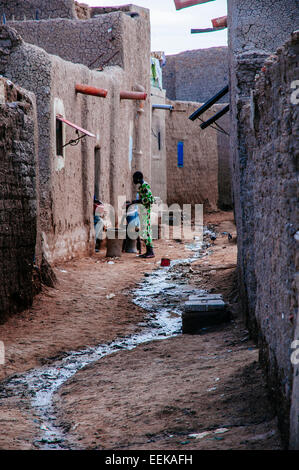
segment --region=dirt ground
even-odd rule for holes
[[[119,351],[84,368],[62,386],[55,396],[55,405],[59,422],[65,429],[74,448],[91,449],[279,449],[281,445],[274,415],[267,397],[263,375],[258,364],[258,351],[250,340],[242,322],[242,312],[234,311],[237,294],[235,276],[236,254],[235,229],[231,212],[211,214],[204,220],[220,234],[212,247],[212,254],[193,263],[191,268],[180,268],[191,285],[222,294],[232,308],[234,318],[230,323],[200,335],[182,335],[169,339],[141,345],[131,351]],[[116,338],[138,331],[138,323],[145,318],[146,312],[132,303],[130,291],[145,273],[155,268],[162,257],[177,259],[191,256],[180,242],[159,240],[155,245],[156,259],[140,260],[133,254],[126,254],[109,265],[103,250],[91,258],[68,262],[55,268],[58,283],[55,289],[45,289],[36,299],[32,308],[0,325],[0,339],[5,342],[6,364],[0,367],[1,380],[26,370],[48,364],[68,351],[111,341]],[[7,396],[0,399],[0,449],[32,449],[40,431],[39,420],[25,397]],[[221,232],[230,232],[234,237],[231,243]]]

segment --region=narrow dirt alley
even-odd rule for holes
[[[35,301],[33,307],[0,326],[0,339],[5,342],[6,364],[1,366],[0,403],[0,449],[190,449],[281,449],[275,416],[267,397],[264,378],[258,363],[258,350],[249,338],[242,321],[242,312],[238,312],[235,270],[237,252],[232,212],[209,214],[204,224],[218,235],[216,241],[211,241],[207,231],[202,249],[193,240],[181,242],[173,240],[155,242],[156,258],[145,260],[126,254],[112,262],[106,259],[104,250],[90,258],[66,263],[55,268],[58,283],[55,289],[46,289]],[[232,321],[217,328],[206,329],[199,335],[181,335],[181,317],[182,305],[189,295],[203,289],[209,292],[222,293],[232,312]],[[160,259],[166,256],[176,261],[168,268],[160,268]],[[231,242],[225,233],[229,232],[234,236]]]

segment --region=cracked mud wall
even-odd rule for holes
[[[288,438],[289,412],[292,390],[292,378],[293,372],[290,356],[298,308],[295,280],[295,271],[296,242],[294,237],[298,221],[297,205],[298,199],[296,160],[299,154],[299,119],[297,106],[291,103],[291,91],[290,84],[295,80],[299,54],[299,33],[265,61],[263,68],[255,82],[251,102],[242,112],[243,124],[248,130],[245,142],[251,170],[253,238],[250,239],[256,283],[255,317],[257,322],[260,351],[260,358],[267,372],[270,390],[277,407],[285,442]]]
[[[27,19],[36,19],[36,9],[39,13],[39,19],[60,18],[60,17],[67,18],[76,18],[75,4],[73,0],[0,0],[0,14],[5,13],[7,20],[24,20],[24,16]]]
[[[131,72],[133,65],[137,74],[144,64],[147,68],[148,75],[148,55],[150,51],[150,34],[149,11],[142,8],[143,14],[132,18],[124,12],[115,9],[111,11],[83,21],[60,18],[49,21],[9,21],[9,26],[17,30],[25,42],[39,46],[50,54],[57,55],[63,59],[71,62],[85,65],[89,68],[102,70],[103,67],[117,65]]]
[[[298,69],[298,50],[295,44],[298,39],[296,35],[289,39],[292,32],[299,24],[298,1],[244,1],[228,0],[228,11],[230,66],[231,108],[231,162],[235,213],[238,235],[238,272],[242,309],[249,328],[259,342],[261,349],[261,360],[267,372],[270,392],[277,409],[283,439],[287,447],[289,439],[289,413],[291,402],[293,373],[290,358],[290,346],[294,336],[294,327],[291,316],[296,318],[297,310],[293,286],[295,271],[295,243],[293,231],[296,223],[295,206],[296,195],[295,184],[295,156],[298,151],[295,142],[298,137],[298,119],[295,107],[290,103],[291,83]],[[260,76],[255,80],[257,72]]]
[[[243,306],[252,331],[256,333],[255,314],[255,300],[256,282],[254,274],[254,267],[250,241],[253,237],[251,176],[252,171],[251,164],[247,157],[247,150],[244,142],[247,130],[239,119],[243,106],[249,102],[251,91],[254,85],[254,78],[268,56],[280,45],[286,40],[299,23],[298,4],[297,0],[288,1],[282,0],[278,2],[271,0],[264,2],[257,0],[246,1],[228,0],[229,49],[231,124],[231,167],[232,167],[235,214],[238,232],[238,257],[239,279],[243,302]],[[275,35],[272,34],[275,28]]]
[[[40,267],[41,262],[37,232],[38,226],[38,197],[36,189],[38,176],[37,167],[37,120],[34,96],[26,91],[17,87],[7,79],[0,78],[0,322],[6,319],[8,314],[17,312],[31,305],[36,289],[34,285],[35,267]],[[4,38],[0,35],[0,42]]]
[[[91,14],[90,13],[91,8],[86,4],[75,1],[75,7],[77,18],[83,20],[90,19]]]
[[[163,86],[166,90],[166,94],[167,98],[172,100],[189,101],[203,103],[209,99],[228,84],[229,77],[228,60],[228,47],[212,47],[210,48],[187,51],[178,54],[166,56],[166,64],[163,68]],[[227,102],[227,96],[223,96],[218,102],[223,103]]]
[[[99,68],[104,65],[113,65],[124,66],[123,22],[136,21],[127,17],[122,12],[115,12],[85,21],[72,20],[60,18],[49,21],[11,21],[7,23],[21,35],[25,42],[39,46],[50,54],[56,55],[65,60],[75,63],[82,64],[92,69]]]
[[[295,325],[294,339],[296,348],[296,352],[293,348],[293,354],[295,352],[295,356],[297,360],[297,364],[294,364],[293,371],[293,381],[291,401],[290,420],[290,449],[295,450],[299,449],[299,383],[299,366],[298,362],[299,328],[299,271],[299,241],[297,237],[297,246],[295,262],[295,266],[296,272],[292,287],[294,289],[295,293],[293,300],[297,309],[297,318],[294,323]]]
[[[45,20],[59,18],[86,20],[92,17],[120,10],[130,14],[130,12],[139,13],[140,17],[145,13],[143,8],[130,4],[122,6],[108,7],[89,7],[86,3],[73,0],[0,0],[0,15],[5,14],[7,20],[11,21],[12,20],[20,21],[27,20],[35,20],[37,9],[38,11],[38,20]]]
[[[126,15],[131,16],[132,14],[135,18],[139,16],[139,17],[144,19],[148,19],[149,11],[147,8],[138,6],[134,4],[125,4],[127,5],[106,6],[102,6],[90,7],[90,16],[92,17],[96,17],[100,15],[107,14],[112,12],[119,11],[126,13]]]

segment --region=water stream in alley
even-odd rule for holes
[[[17,374],[3,384],[0,390],[0,398],[4,399],[13,396],[21,397],[19,400],[30,397],[31,405],[37,415],[40,428],[40,435],[34,444],[37,449],[68,449],[72,448],[68,442],[67,435],[63,429],[57,425],[54,407],[52,403],[53,395],[64,383],[81,369],[87,365],[120,350],[131,350],[143,343],[155,340],[161,340],[175,336],[181,333],[181,317],[183,301],[187,299],[189,295],[200,291],[189,286],[187,280],[180,273],[173,273],[173,268],[178,265],[188,265],[200,257],[208,255],[208,244],[196,242],[185,247],[192,252],[192,258],[172,261],[170,267],[158,268],[152,272],[146,274],[142,281],[133,292],[133,302],[148,312],[145,320],[137,325],[142,329],[139,333],[118,338],[113,342],[106,344],[102,344],[79,351],[70,351],[63,358],[54,361],[51,365],[29,371],[23,374]]]

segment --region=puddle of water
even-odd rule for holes
[[[181,333],[181,317],[183,301],[187,299],[189,295],[199,291],[185,284],[179,283],[172,279],[172,268],[178,265],[188,265],[205,254],[199,251],[202,247],[202,243],[196,242],[196,251],[191,258],[172,261],[170,267],[159,268],[146,276],[134,291],[133,302],[149,312],[147,318],[138,325],[143,328],[140,333],[127,337],[119,338],[108,344],[102,344],[79,351],[71,351],[61,359],[56,361],[50,366],[32,370],[26,373],[15,376],[3,384],[0,397],[5,398],[9,396],[31,397],[31,405],[39,417],[41,434],[40,438],[35,442],[35,446],[40,449],[67,449],[71,448],[67,441],[67,434],[55,423],[56,417],[52,402],[54,393],[70,378],[78,371],[87,365],[115,352],[121,350],[131,350],[143,343],[155,340],[161,340],[175,336]]]

